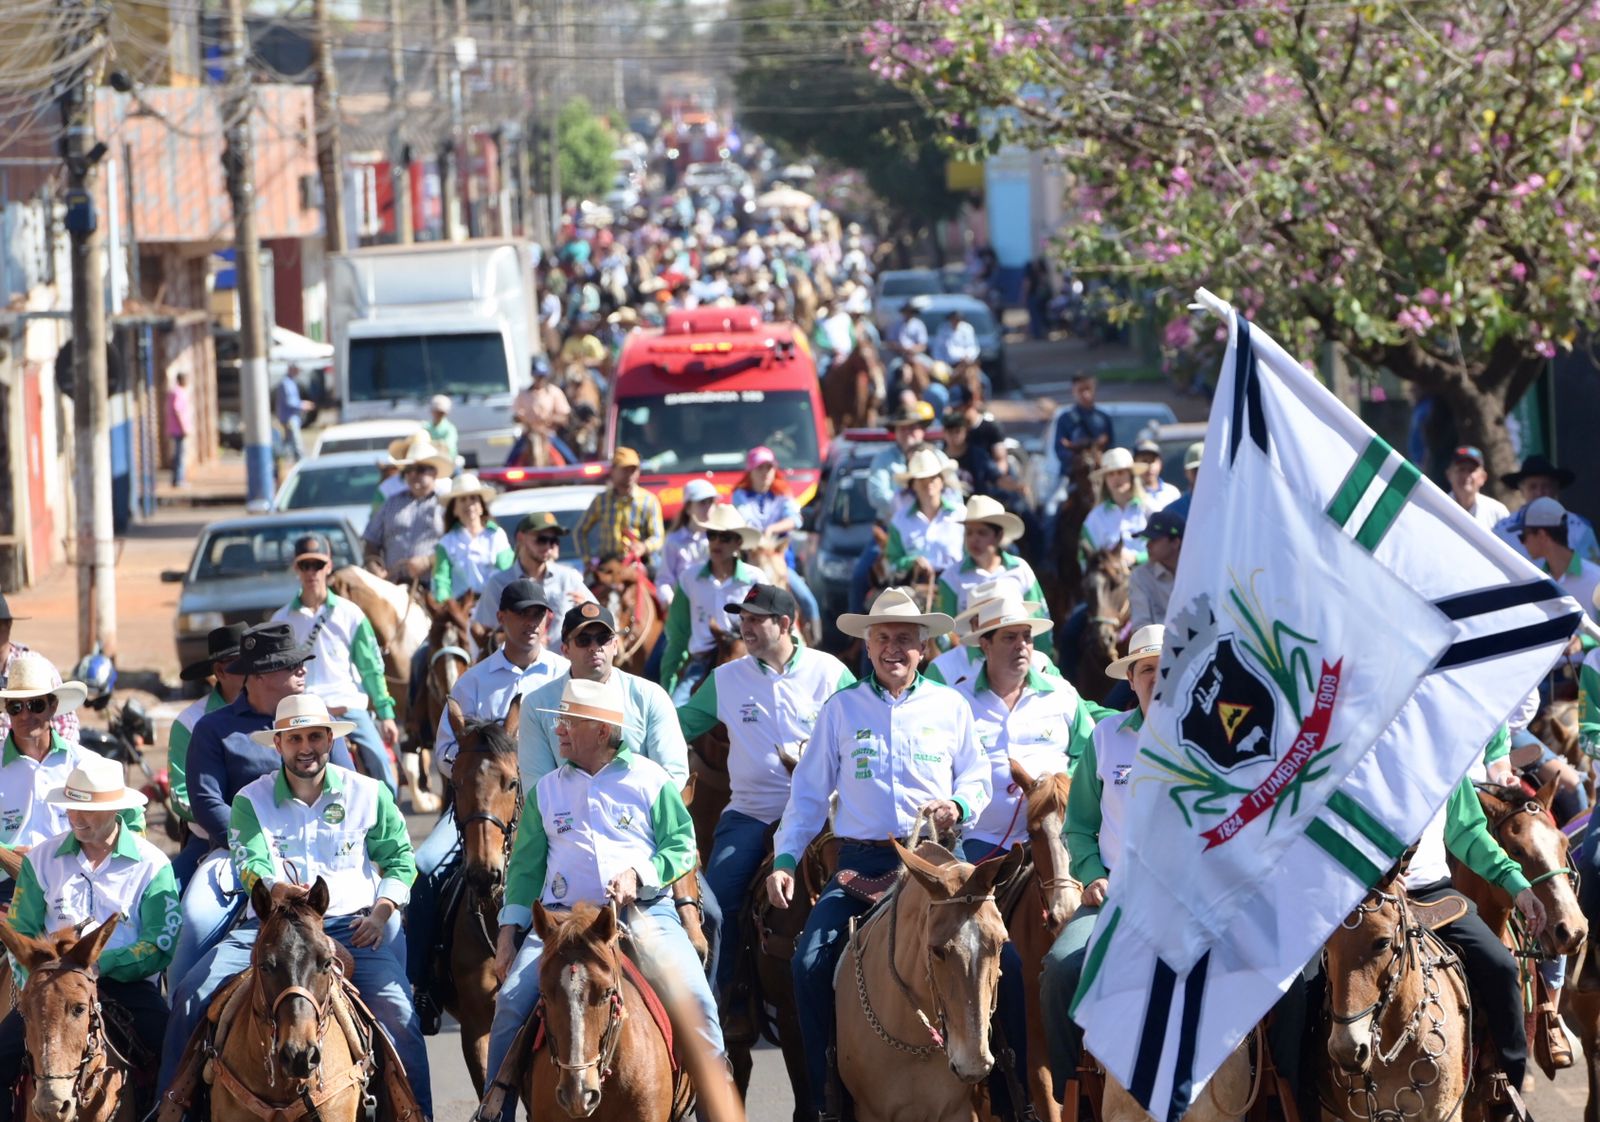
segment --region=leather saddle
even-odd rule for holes
[[[1448,895],[1433,903],[1421,903],[1413,900],[1408,902],[1408,907],[1420,927],[1430,931],[1436,931],[1463,918],[1469,910],[1468,902],[1463,897]]]
[[[836,874],[836,879],[841,889],[855,899],[870,906],[875,906],[881,902],[884,897],[901,879],[904,870],[897,868],[876,876],[869,876],[850,869],[840,869]]]

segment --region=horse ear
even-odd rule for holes
[[[31,971],[35,971],[55,957],[52,951],[38,940],[25,936],[18,932],[7,922],[0,920],[0,942],[23,967]]]
[[[1012,847],[1005,857],[999,860],[987,860],[980,863],[956,895],[985,895],[992,891],[993,886],[1007,882],[1021,866],[1025,858],[1025,851],[1021,845]]]
[[[251,902],[256,915],[262,922],[266,922],[270,917],[273,907],[270,890],[262,879],[257,878],[251,890]]]
[[[513,740],[517,740],[519,733],[522,695],[518,694],[512,700],[503,725],[506,732]]]
[[[589,933],[595,941],[603,945],[611,943],[617,937],[618,929],[616,908],[607,906],[599,909],[596,917],[592,922],[589,929]]]
[[[1015,758],[1009,758],[1009,769],[1012,782],[1017,785],[1020,792],[1025,796],[1034,783],[1034,779]]]
[[[548,945],[558,926],[543,906],[542,902],[535,900],[532,910],[533,927],[536,934],[543,944]]]
[[[463,711],[454,697],[450,697],[447,701],[447,715],[450,726],[458,745],[464,744],[465,736],[465,719]]]
[[[330,889],[324,878],[319,876],[310,891],[306,899],[310,907],[319,915],[325,915],[330,902]]]
[[[1535,800],[1541,805],[1546,812],[1550,811],[1558,788],[1559,776],[1553,775],[1540,788],[1535,796]]]
[[[95,965],[116,927],[120,917],[114,914],[109,920],[79,940],[64,956],[64,960],[87,969]]]
[[[940,868],[907,848],[896,839],[894,845],[896,851],[908,872],[935,899],[946,899],[952,894]]]

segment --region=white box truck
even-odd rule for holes
[[[459,453],[470,467],[503,465],[514,439],[511,408],[514,395],[528,384],[536,334],[537,302],[527,244],[511,240],[478,240],[364,248],[330,258],[330,312],[341,420],[409,418],[427,422],[429,398],[442,393],[454,402],[451,417],[459,432]]]

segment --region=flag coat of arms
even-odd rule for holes
[[[1500,725],[1554,662],[1579,624],[1579,607],[1547,577],[1484,529],[1350,412],[1272,340],[1230,311],[1230,336],[1168,616],[1157,686],[1132,772],[1124,852],[1089,946],[1074,1012],[1091,1051],[1155,1117],[1175,1120],[1357,903],[1420,835]]]

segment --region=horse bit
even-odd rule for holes
[[[95,1084],[108,1077],[113,1072],[109,1063],[92,1072],[89,1065],[99,1056],[112,1054],[114,1049],[105,1030],[102,1006],[98,997],[90,1004],[89,1021],[85,1049],[74,1070],[66,1074],[57,1074],[34,1072],[35,1079],[42,1082],[72,1081],[75,1101],[82,1105],[95,1091]],[[81,973],[92,980],[93,975],[88,968],[57,961],[35,970],[33,974],[54,973]],[[40,1058],[41,1064],[48,1066],[49,1055],[47,1050]],[[30,1054],[28,1061],[31,1069],[32,1059]]]

